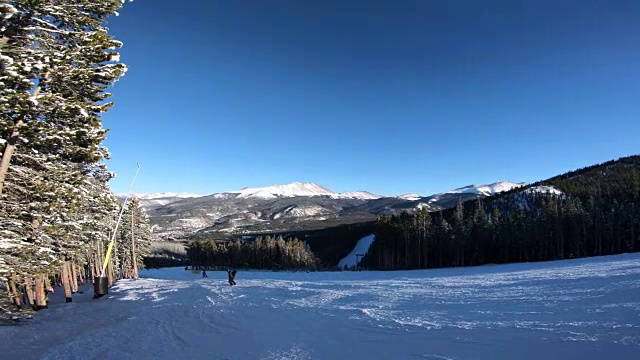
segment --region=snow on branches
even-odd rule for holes
[[[2,158],[0,169],[0,278],[11,272],[21,274],[36,274],[50,271],[68,259],[89,258],[89,245],[97,241],[105,242],[119,207],[117,200],[108,187],[107,181],[113,176],[102,162],[109,154],[103,143],[106,133],[99,116],[111,109],[110,94],[106,90],[125,74],[127,67],[121,63],[117,50],[123,44],[110,35],[105,25],[108,18],[115,15],[125,2],[120,0],[76,0],[72,1],[10,0],[0,4],[0,151]]]

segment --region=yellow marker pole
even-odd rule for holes
[[[107,267],[111,252],[114,245],[114,241],[110,241],[105,258],[103,265],[102,270],[101,276],[104,276],[105,271]]]
[[[100,277],[104,277],[105,273],[115,240],[116,234],[117,234],[117,230],[121,220],[125,207],[130,195],[134,184],[140,169],[140,164],[138,161],[137,165],[137,169],[136,173],[132,182],[128,193],[123,204],[117,220],[115,228],[112,234],[103,265]]]

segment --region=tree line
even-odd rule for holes
[[[259,237],[251,241],[236,240],[228,243],[223,242],[217,243],[211,240],[193,241],[187,246],[187,256],[191,265],[195,268],[207,267],[230,268],[275,269],[283,270],[296,269],[315,269],[321,264],[308,246],[298,239],[286,240],[281,236],[274,237],[268,236],[264,238]]]
[[[149,254],[143,259],[146,268],[177,267],[189,266],[189,262],[184,244],[183,242],[163,241],[154,241],[149,250]]]
[[[411,269],[479,265],[483,264],[553,260],[640,251],[640,156],[633,156],[582,169],[496,196],[459,203],[455,208],[432,213],[423,210],[391,216],[381,216],[375,224],[375,240],[363,260],[365,266],[372,269]],[[558,189],[560,193],[548,192],[549,188]]]
[[[46,290],[55,284],[63,284],[68,302],[79,283],[101,271],[106,251],[121,205],[108,186],[108,181],[115,176],[103,162],[111,157],[108,149],[102,145],[107,132],[100,118],[114,105],[108,101],[111,94],[105,90],[115,83],[128,68],[120,62],[118,50],[123,44],[111,35],[105,26],[108,18],[116,14],[124,2],[107,0],[80,0],[63,3],[47,1],[11,0],[0,4],[2,23],[0,30],[0,210],[0,278],[16,306],[20,307],[23,297],[35,308],[47,307]],[[119,231],[115,237],[117,246],[107,266],[110,282],[119,277],[118,273],[135,276],[137,260],[145,254],[150,231],[139,204],[135,200],[130,203]],[[130,238],[137,239],[138,252],[131,243]]]
[[[271,234],[259,233],[243,236],[254,238],[268,235],[272,237],[282,236],[285,240],[304,238],[308,246],[313,249],[314,255],[320,260],[322,268],[335,268],[339,261],[355,247],[359,239],[372,233],[373,229],[374,221],[368,221],[366,222],[341,224],[334,226],[328,226],[322,229],[300,230],[293,230]]]

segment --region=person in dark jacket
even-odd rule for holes
[[[203,277],[208,277],[208,274],[207,276],[206,271],[207,270],[203,269],[202,274]]]
[[[235,268],[234,270],[227,270],[228,274],[228,281],[231,286],[236,285],[235,278],[236,272]]]

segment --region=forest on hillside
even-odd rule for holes
[[[221,268],[242,268],[283,270],[306,269],[316,269],[321,263],[308,246],[298,239],[286,240],[280,236],[274,237],[268,236],[264,238],[259,237],[251,241],[243,241],[239,239],[229,243],[217,243],[211,240],[193,241],[187,247],[187,254],[190,265],[196,268],[206,267]]]
[[[384,270],[447,267],[500,263],[554,260],[640,251],[640,156],[631,156],[574,171],[518,189],[487,198],[461,202],[455,208],[433,213],[425,211],[380,217],[375,225],[376,239],[362,262],[367,268]],[[551,186],[562,193],[546,192]]]
[[[322,268],[331,268],[336,266],[340,260],[350,252],[356,245],[359,239],[372,233],[374,221],[366,221],[368,222],[343,224],[335,226],[326,227],[318,230],[294,231],[278,233],[270,236],[282,236],[285,240],[300,239],[304,239],[315,255],[320,260]],[[259,234],[259,236],[265,236],[268,234]]]
[[[307,230],[292,230],[287,232],[243,234],[230,239],[227,233],[224,238],[217,234],[202,234],[192,237],[190,243],[205,242],[214,243],[218,249],[223,248],[222,253],[226,254],[230,244],[238,242],[243,246],[256,246],[264,251],[268,251],[268,247],[251,243],[258,239],[262,239],[263,243],[268,240],[281,239],[287,243],[296,244],[300,242],[304,244],[300,239],[304,239],[307,245],[306,250],[318,260],[311,262],[313,269],[334,269],[340,260],[350,252],[356,245],[359,239],[372,233],[374,221],[362,222],[364,223],[344,224],[319,229]],[[190,256],[184,257],[176,251],[153,249],[151,256],[145,259],[148,267],[163,266],[177,266],[191,264]],[[216,255],[217,263],[208,265],[217,266],[227,266],[230,262],[225,255]],[[281,268],[278,261],[274,261],[274,269]],[[245,263],[244,267],[254,263],[250,261]]]

